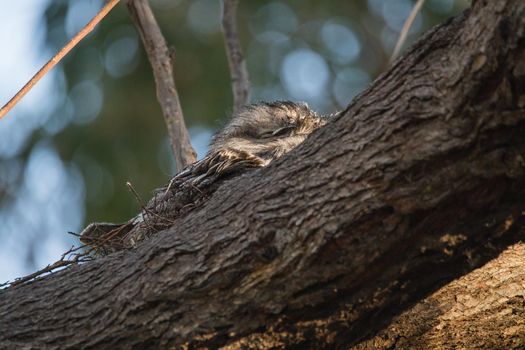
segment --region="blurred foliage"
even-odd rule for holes
[[[85,186],[85,224],[94,221],[124,221],[136,214],[140,207],[124,184],[129,180],[146,201],[151,190],[167,182],[174,169],[161,111],[156,99],[154,83],[150,66],[123,1],[57,68],[56,84],[61,87],[52,98],[58,101],[44,125],[33,132],[31,139],[15,157],[23,165],[30,155],[34,146],[45,140],[56,149],[62,161],[80,170]],[[238,15],[240,35],[253,87],[252,101],[276,99],[304,99],[321,112],[330,113],[340,109],[386,68],[401,26],[414,2],[409,0],[328,1],[298,0],[279,1],[241,0]],[[151,4],[166,38],[174,53],[175,78],[187,124],[199,153],[203,153],[211,130],[219,128],[227,119],[232,106],[231,87],[220,27],[220,4],[218,0],[151,0]],[[44,15],[46,52],[57,52],[102,4],[101,0],[50,0]],[[465,8],[466,0],[428,0],[415,23],[408,42],[413,41],[424,31]]]

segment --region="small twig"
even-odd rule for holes
[[[172,187],[175,180],[175,177],[173,177],[170,181],[164,193],[163,197],[164,197],[168,194],[171,189],[171,187]]]
[[[67,232],[67,233],[76,237],[80,238],[81,236],[80,234],[70,231]]]
[[[95,248],[104,248],[104,244],[105,244],[114,238],[118,236],[121,232],[123,230],[130,225],[129,221],[128,223],[124,224],[121,226],[108,232],[103,236],[101,238],[97,238],[98,240],[97,245],[92,246]],[[115,242],[111,243],[114,244],[114,243]]]
[[[401,49],[405,42],[409,31],[417,15],[424,4],[425,0],[418,0],[412,9],[412,10],[405,22],[403,26],[398,40],[396,44],[392,55],[390,59],[391,64],[398,56],[401,50]]]
[[[190,187],[198,191],[201,195],[205,195],[205,193],[200,189],[196,186],[194,184],[190,183],[190,185],[189,183]]]
[[[135,190],[130,181],[126,182],[126,185],[130,191],[135,197],[137,201],[141,207],[141,209],[145,210],[146,207],[142,199],[139,195]]]
[[[63,260],[67,255],[75,252],[86,247],[86,245],[83,245],[83,244],[77,247],[73,246],[68,250],[68,251],[63,254],[62,255],[60,260]]]
[[[34,279],[39,276],[43,275],[43,274],[52,272],[57,269],[89,260],[90,260],[89,255],[93,249],[88,250],[82,253],[76,253],[72,259],[65,260],[66,256],[78,250],[85,246],[77,247],[73,247],[66,252],[62,254],[61,258],[57,261],[52,264],[48,265],[44,268],[37,271],[26,276],[19,278],[12,282],[3,284],[2,286],[9,284],[9,286],[13,287]],[[85,257],[85,260],[81,259]]]
[[[132,18],[139,32],[152,67],[157,89],[157,97],[163,111],[165,121],[176,163],[177,169],[180,171],[187,165],[196,161],[196,153],[192,147],[190,142],[173,76],[172,64],[168,48],[164,37],[161,31],[150,7],[146,0],[128,0],[127,5]]]
[[[31,90],[38,81],[70,52],[86,35],[90,33],[101,20],[117,5],[120,0],[109,0],[103,8],[97,13],[93,19],[80,30],[63,48],[40,69],[16,94],[13,98],[10,99],[0,110],[0,119],[6,115],[22,98],[26,94]]]
[[[236,12],[239,0],[223,0],[223,11],[222,24],[225,46],[228,59],[233,93],[234,102],[233,113],[237,113],[241,107],[249,103],[250,101],[250,85],[249,78],[238,35],[236,23]]]
[[[128,188],[132,193],[135,197],[141,208],[145,213],[158,218],[162,220],[166,221],[169,223],[174,223],[175,221],[169,219],[163,216],[158,214],[147,208],[142,199],[136,191],[130,182],[128,181],[126,184]]]

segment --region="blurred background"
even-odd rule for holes
[[[103,22],[28,94],[0,123],[0,283],[27,274],[55,261],[79,240],[66,232],[78,232],[91,221],[122,222],[135,215],[140,208],[124,184],[128,180],[146,201],[152,190],[168,182],[175,169],[150,67],[135,29],[124,5],[120,4]],[[251,80],[253,101],[286,99],[307,101],[318,112],[331,113],[345,106],[385,69],[404,22],[414,4],[414,0],[374,0],[340,1],[286,0],[281,1],[241,0],[238,15],[239,30]],[[174,66],[176,83],[193,145],[201,158],[213,132],[226,122],[232,107],[232,96],[220,25],[220,0],[151,0],[150,2],[169,44],[174,47],[175,57]],[[3,3],[0,15],[0,46],[4,52],[0,57],[0,104],[7,102],[40,67],[92,18],[103,4],[104,0],[17,0]],[[428,29],[468,7],[467,0],[427,0],[412,26],[406,47]]]

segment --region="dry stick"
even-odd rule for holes
[[[99,22],[117,5],[120,0],[109,0],[106,4],[95,16],[91,21],[87,24],[51,59],[26,83],[22,89],[18,91],[16,95],[5,104],[0,111],[0,119],[6,115],[22,98],[26,94],[31,90],[38,81],[62,59],[88,34],[92,31]]]
[[[65,260],[67,255],[76,251],[85,246],[80,247],[73,247],[66,252],[62,255],[61,259],[35,272],[23,277],[19,278],[12,282],[8,282],[1,285],[0,286],[8,285],[12,287],[19,285],[32,280],[46,273],[50,273],[59,268],[64,267],[86,261],[92,259],[89,255],[93,249],[91,249],[82,253],[76,253],[72,259]],[[81,258],[85,258],[84,260]]]
[[[119,235],[124,228],[125,228],[132,223],[128,222],[127,222],[116,228],[104,234],[103,234],[101,238],[97,238],[99,242],[95,242],[96,245],[93,245],[92,250],[98,247],[99,248],[104,248],[104,246],[103,245],[107,243],[111,240]]]
[[[139,32],[152,67],[156,84],[157,97],[162,109],[178,171],[180,171],[187,165],[196,161],[196,154],[190,143],[188,132],[184,120],[173,76],[172,64],[168,49],[166,42],[150,7],[146,0],[128,0],[127,5],[131,15]]]
[[[127,181],[126,184],[126,185],[130,191],[132,193],[139,204],[142,210],[146,210],[146,207],[142,199],[136,191],[131,183],[132,182]]]
[[[242,106],[250,102],[250,82],[237,31],[236,22],[236,11],[239,0],[223,0],[223,10],[222,25],[226,50],[228,59],[231,78],[234,101],[234,106],[233,110],[234,114],[239,111]]]
[[[147,208],[144,202],[140,196],[136,191],[131,183],[132,182],[126,182],[126,185],[130,191],[134,196],[136,200],[140,206],[142,210],[143,211],[147,214],[151,215],[160,219],[161,220],[167,221],[169,223],[175,223],[175,221],[171,220],[164,216],[158,214]]]
[[[398,56],[401,50],[401,49],[405,42],[409,31],[417,15],[424,4],[425,0],[418,0],[414,6],[403,26],[398,40],[396,44],[392,55],[390,59],[391,64]]]

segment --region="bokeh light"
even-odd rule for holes
[[[322,26],[321,35],[324,43],[336,63],[342,65],[349,64],[355,61],[358,57],[361,51],[361,44],[356,34],[349,28],[343,25],[329,21]]]
[[[286,90],[294,99],[303,100],[323,99],[323,93],[328,82],[329,76],[329,71],[328,66],[325,60],[320,54],[308,49],[298,49],[287,54],[282,62],[281,75],[283,84]]]

